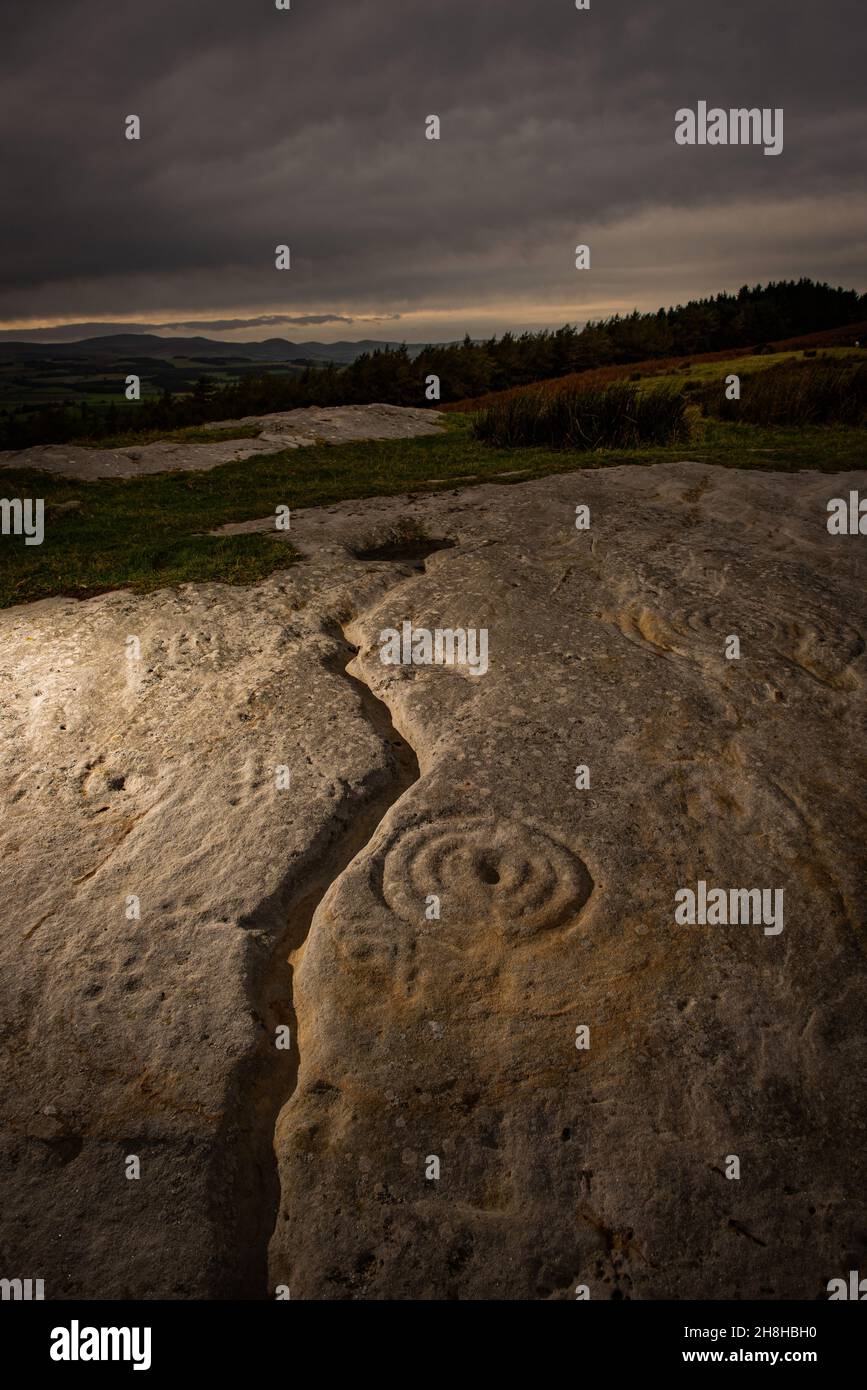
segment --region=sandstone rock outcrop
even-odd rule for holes
[[[522,484],[345,504],[292,518],[303,563],[246,590],[216,585],[29,605],[0,614],[3,697],[3,1251],[9,1269],[46,1279],[47,1297],[266,1297],[285,1284],[294,1298],[571,1298],[580,1283],[596,1298],[822,1298],[827,1280],[857,1266],[865,1224],[863,1055],[865,1004],[865,609],[862,540],[827,534],[826,500],[867,484],[867,475],[745,473],[685,463],[579,472]],[[382,665],[379,633],[408,621],[417,629],[488,629],[489,669],[479,677],[459,665]],[[677,924],[675,894],[698,885],[784,890],[785,926]],[[358,559],[409,517],[423,529],[416,560]],[[574,528],[577,505],[590,506],[590,530]],[[141,1157],[141,1178],[125,1177],[127,1155]],[[279,1027],[291,1029],[291,1049],[274,1047]],[[275,768],[291,770],[290,789],[277,789]]]
[[[437,432],[442,426],[442,416],[435,410],[378,404],[358,406],[312,407],[217,422],[202,429],[226,430],[242,426],[262,427],[255,437],[218,440],[201,443],[182,441],[156,441],[114,449],[85,447],[72,444],[34,446],[25,450],[0,452],[0,468],[31,468],[81,480],[134,477],[171,471],[202,471],[250,457],[322,443],[334,444],[365,439],[405,438]]]

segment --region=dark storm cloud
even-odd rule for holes
[[[75,0],[4,8],[0,78],[4,211],[0,224],[0,316],[22,318],[212,315],[212,329],[228,321],[321,322],[463,306],[573,303],[576,319],[586,304],[663,302],[757,276],[806,273],[863,284],[863,153],[867,124],[863,78],[867,48],[861,0],[824,0],[814,5],[768,0],[729,4],[692,0],[593,0],[589,13],[564,0],[297,0],[287,13],[264,0]],[[722,106],[784,107],[785,150],[769,159],[759,149],[679,148],[673,143],[674,111],[701,99]],[[582,278],[573,268],[573,245],[592,238],[594,270]],[[274,270],[274,247],[285,241],[292,247],[292,271]],[[424,118],[434,112],[442,119],[442,140],[424,140]],[[124,117],[141,116],[142,141],[124,140]]]

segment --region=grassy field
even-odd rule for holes
[[[848,357],[815,356],[803,361],[790,356],[760,371],[724,377],[720,372],[694,383],[685,382],[677,372],[599,383],[577,376],[492,397],[489,404],[474,415],[474,435],[491,444],[518,448],[541,445],[565,449],[639,448],[650,445],[670,445],[702,437],[708,419],[758,427],[802,428],[806,426],[867,427],[867,362],[855,354]],[[742,382],[737,398],[730,398],[725,386],[734,381]]]
[[[680,367],[677,373],[677,378],[687,386],[707,386],[717,382],[724,383],[726,376],[733,373],[739,375],[742,381],[773,366],[788,362],[816,360],[811,357],[806,357],[804,351],[790,351],[724,357],[712,362],[699,360]],[[841,363],[859,363],[867,360],[867,353],[849,348],[827,348],[821,350],[821,359]]]
[[[76,403],[86,402],[90,406],[123,402],[127,375],[132,372],[140,377],[143,398],[157,396],[164,390],[180,393],[191,391],[200,379],[205,379],[212,388],[239,380],[249,373],[272,370],[281,375],[298,376],[304,369],[299,365],[288,363],[262,363],[239,355],[237,359],[195,358],[154,358],[130,356],[127,360],[110,357],[83,362],[51,359],[51,345],[46,345],[44,358],[14,360],[0,360],[0,410],[33,411],[63,402]]]
[[[788,348],[777,351],[757,351],[747,348],[735,351],[700,354],[689,358],[656,358],[637,363],[606,366],[534,383],[541,390],[556,392],[564,387],[600,387],[623,381],[638,382],[642,389],[650,388],[662,378],[676,380],[688,394],[697,393],[717,382],[723,391],[726,376],[736,374],[743,380],[782,363],[820,361],[856,365],[867,361],[867,351],[863,348],[825,346],[821,348]],[[522,393],[528,389],[525,385],[447,404],[442,408],[449,413],[476,413]]]
[[[264,517],[282,503],[295,510],[352,498],[438,491],[454,486],[489,481],[507,485],[554,473],[627,464],[645,465],[684,458],[730,467],[787,471],[810,469],[831,472],[867,467],[867,430],[829,427],[768,429],[708,419],[695,420],[692,441],[665,447],[576,453],[542,448],[505,449],[491,446],[472,437],[470,416],[451,415],[441,435],[394,441],[376,441],[290,450],[223,465],[207,472],[158,474],[132,479],[83,483],[31,471],[4,470],[0,478],[0,495],[45,499],[45,540],[40,547],[26,547],[21,536],[0,538],[0,607],[59,594],[81,597],[124,586],[143,591],[190,581],[252,582],[298,559],[282,533],[216,537],[206,533],[225,523]]]

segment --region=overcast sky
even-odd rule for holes
[[[582,321],[619,310],[648,309],[759,280],[805,275],[866,289],[867,20],[863,0],[593,0],[585,13],[570,0],[292,0],[288,13],[265,0],[0,0],[0,329],[60,323],[136,323],[232,338],[383,338],[422,341]],[[713,106],[784,108],[784,151],[776,159],[755,148],[677,146],[674,113],[701,100]],[[292,270],[273,266],[277,243],[291,246]],[[574,247],[591,246],[591,270],[574,269]],[[128,114],[142,118],[141,142],[124,139]],[[441,140],[425,140],[425,117],[440,116]]]

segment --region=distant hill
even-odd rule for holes
[[[185,357],[199,359],[210,358],[270,362],[284,362],[300,359],[348,364],[364,353],[401,346],[397,341],[364,340],[323,343],[317,341],[295,342],[277,337],[258,342],[233,342],[216,340],[201,336],[168,338],[156,335],[131,333],[100,336],[73,342],[30,342],[0,338],[0,361],[37,359],[42,360],[105,361],[112,358],[147,357],[162,359]],[[407,352],[414,357],[423,351],[425,344],[407,344]]]

